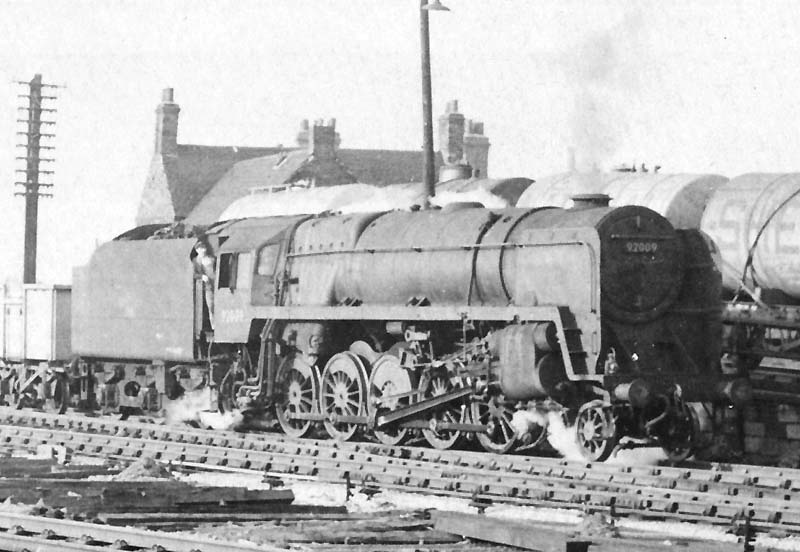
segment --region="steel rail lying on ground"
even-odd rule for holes
[[[135,548],[155,550],[167,550],[171,552],[285,552],[285,549],[253,544],[216,540],[201,536],[144,530],[140,529],[49,518],[9,512],[0,512],[0,550],[35,550],[39,552],[60,552],[66,550],[75,550],[80,551],[101,549],[104,543],[106,548],[120,549]]]
[[[705,473],[705,482],[686,479],[686,475],[702,475],[702,470],[673,469],[678,473],[643,476],[622,471],[608,472],[608,465],[554,462],[539,474],[532,468],[537,459],[531,459],[528,469],[518,470],[519,458],[503,457],[488,461],[483,454],[483,467],[412,458],[417,449],[397,448],[395,457],[378,454],[391,448],[366,444],[344,444],[327,441],[293,441],[282,438],[279,444],[236,436],[217,436],[209,432],[105,420],[99,423],[62,417],[54,429],[5,425],[0,427],[0,443],[7,447],[31,448],[41,444],[62,444],[81,454],[130,459],[149,455],[165,462],[184,462],[285,474],[312,476],[321,481],[336,482],[349,481],[358,485],[525,505],[580,508],[591,511],[613,510],[619,514],[633,514],[726,524],[750,517],[752,525],[800,532],[800,500],[792,501],[793,479],[782,480],[781,488],[754,488],[751,478],[736,475],[733,482],[720,480],[710,472]],[[40,415],[20,416],[17,422],[27,421],[27,425],[50,418]],[[91,425],[95,433],[86,433]],[[576,475],[580,468],[584,477]]]

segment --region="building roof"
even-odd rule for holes
[[[341,163],[357,178],[358,182],[380,186],[391,184],[422,181],[422,173],[423,155],[422,151],[396,150],[338,149],[337,156]],[[435,153],[435,167],[437,172],[442,163],[442,157],[440,152]]]
[[[321,187],[352,183],[356,182],[356,178],[337,160],[318,160],[306,150],[291,150],[280,153],[237,162],[209,188],[186,218],[186,222],[192,224],[207,224],[216,220],[227,207],[238,199],[247,196],[256,188],[276,187],[287,184],[313,181],[315,186]]]
[[[215,221],[227,207],[237,200],[250,194],[253,189],[313,180],[315,186],[320,187],[358,182],[380,186],[401,183],[419,183],[422,179],[422,151],[349,149],[336,149],[336,159],[318,160],[307,149],[247,148],[192,146],[178,145],[179,152],[177,167],[170,167],[169,157],[164,157],[177,217],[185,217],[187,223],[200,225]],[[436,171],[442,163],[441,154],[437,151],[435,159]]]
[[[225,146],[179,145],[177,147],[177,155],[163,155],[164,168],[176,218],[180,219],[188,215],[200,201],[214,186],[237,162],[280,152],[282,148],[275,147],[265,148]]]

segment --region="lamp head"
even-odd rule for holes
[[[428,2],[428,3],[421,7],[421,9],[431,11],[450,11],[450,9],[442,4],[441,4],[440,0],[433,0]]]

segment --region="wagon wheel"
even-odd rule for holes
[[[463,433],[458,430],[446,430],[438,429],[439,423],[470,423],[470,415],[465,403],[460,400],[448,403],[433,412],[429,419],[429,428],[423,429],[423,436],[430,445],[437,449],[444,450],[452,448],[461,440]],[[441,396],[463,386],[461,379],[456,377],[452,377],[445,372],[440,372],[432,377],[424,393],[425,399]]]
[[[606,460],[611,454],[618,441],[616,420],[610,407],[601,400],[593,400],[581,406],[576,417],[575,430],[576,441],[581,453],[587,460],[600,462]]]
[[[281,365],[276,376],[276,383],[279,397],[275,405],[277,419],[281,427],[286,434],[293,437],[305,437],[313,427],[313,421],[293,418],[289,414],[309,414],[317,410],[319,402],[319,374],[316,368],[308,364],[298,355],[290,355]]]
[[[367,409],[369,416],[373,419],[383,414],[402,408],[411,404],[412,398],[409,393],[416,389],[416,382],[410,371],[403,367],[396,356],[388,354],[378,358],[373,365],[369,381],[369,397],[367,403]],[[405,441],[409,433],[409,429],[396,426],[389,425],[373,431],[375,436],[381,443],[388,445],[398,445]],[[396,395],[405,395],[400,398]]]
[[[685,460],[694,453],[694,449],[699,431],[699,420],[695,411],[687,404],[681,401],[674,416],[670,416],[666,422],[668,424],[665,433],[661,438],[662,448],[671,462],[681,462]]]
[[[65,413],[68,408],[70,399],[70,394],[69,377],[63,373],[55,373],[48,379],[43,408],[46,412],[61,414]]]
[[[350,352],[342,352],[333,356],[326,365],[321,378],[320,405],[320,410],[325,417],[324,426],[328,434],[333,438],[344,441],[352,438],[359,426],[355,423],[337,421],[340,416],[357,416],[364,415],[367,395],[367,384],[366,369],[360,357]]]
[[[478,442],[486,451],[501,454],[510,451],[516,443],[516,433],[511,423],[513,415],[513,411],[506,403],[504,395],[498,393],[490,395],[480,399],[473,399],[471,406],[471,415],[474,423],[486,426],[486,433],[477,433]]]

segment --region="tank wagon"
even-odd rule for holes
[[[725,177],[711,174],[636,173],[615,171],[606,173],[594,172],[587,173],[573,172],[559,174],[539,179],[522,194],[516,204],[520,207],[542,207],[546,206],[571,207],[574,194],[603,193],[611,196],[611,206],[638,205],[649,207],[664,216],[677,228],[699,228],[701,219],[709,201],[720,186],[729,180]]]
[[[800,223],[800,174],[757,174],[739,176],[720,186],[710,200],[703,214],[700,228],[713,239],[718,249],[718,259],[727,293],[723,314],[726,330],[723,350],[736,367],[763,380],[761,372],[773,371],[766,365],[788,370],[794,375],[800,367]],[[758,396],[794,403],[800,402],[797,391],[786,386],[776,386],[767,379],[758,383]]]
[[[252,417],[275,417],[285,433],[301,437],[321,426],[334,439],[349,439],[359,432],[393,445],[420,433],[433,447],[450,448],[468,436],[493,453],[534,447],[542,441],[547,412],[558,412],[574,425],[575,439],[588,460],[604,460],[621,441],[661,445],[674,458],[691,453],[697,425],[688,402],[701,401],[722,406],[743,404],[748,398],[748,383],[720,371],[720,275],[698,231],[677,229],[651,209],[632,206],[610,208],[593,195],[579,200],[573,209],[487,209],[471,204],[454,204],[440,210],[255,218],[219,223],[192,237],[172,229],[139,228],[99,247],[88,264],[75,270],[73,285],[72,351],[80,356],[67,369],[70,379],[60,393],[88,407],[117,404],[123,409],[157,409],[191,391],[205,390],[221,410],[240,410]]]

